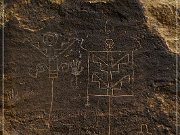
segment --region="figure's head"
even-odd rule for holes
[[[46,44],[48,46],[52,46],[56,44],[58,39],[58,34],[49,32],[43,35],[43,40],[44,44]]]
[[[105,46],[106,50],[112,50],[114,46],[114,41],[111,39],[106,39],[105,44],[106,42]]]
[[[114,28],[112,23],[111,20],[107,20],[105,24],[105,30],[106,34],[112,34],[110,33],[114,32]]]

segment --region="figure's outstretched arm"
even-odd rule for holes
[[[31,46],[37,50],[43,55],[46,57],[47,57],[45,48],[44,51],[40,46],[39,42],[31,43],[31,39],[26,39],[25,38],[24,43],[29,45],[30,46]]]
[[[70,38],[68,42],[65,42],[61,43],[61,47],[62,45],[61,49],[56,49],[56,54],[57,56],[61,55],[67,51],[69,50],[67,49],[69,49],[77,42],[79,43],[77,44],[82,44],[83,41],[78,39],[79,38],[72,38],[71,40]]]

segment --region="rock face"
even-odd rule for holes
[[[164,11],[155,11],[155,7],[147,8],[144,13],[143,5],[137,0],[91,1],[76,0],[56,1],[41,0],[21,1],[5,1],[6,6],[5,27],[5,91],[4,95],[5,101],[5,133],[11,135],[19,134],[26,135],[94,135],[140,135],[144,134],[153,135],[175,135],[179,125],[176,118],[179,113],[179,108],[176,107],[176,93],[178,86],[176,88],[176,80],[179,81],[179,77],[175,76],[179,73],[177,58],[179,56],[172,53],[163,38],[149,27],[149,20],[146,15],[151,11],[153,17],[166,28],[169,25],[175,29],[172,22],[166,21],[158,15]]]
[[[179,36],[180,28],[179,24],[180,18],[179,6],[180,8],[179,2],[175,0],[162,0],[158,1],[154,0],[141,0],[145,9],[145,14],[147,18],[149,28],[153,31],[154,31],[158,32],[160,36],[164,39],[170,51],[176,53],[180,53],[180,43],[179,39],[177,39]],[[177,10],[177,14],[176,12]]]

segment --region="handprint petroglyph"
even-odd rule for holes
[[[81,60],[75,59],[77,60],[73,60],[70,64],[71,70],[71,74],[75,76],[75,88],[78,88],[78,77],[81,73],[83,71],[84,67],[81,66]],[[72,84],[74,82],[72,79]]]

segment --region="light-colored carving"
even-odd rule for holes
[[[77,60],[72,60],[74,61],[70,63],[71,69],[71,74],[75,76],[75,88],[78,88],[78,77],[81,73],[83,71],[84,67],[81,66],[81,61],[76,59]],[[73,80],[72,82],[74,82]]]
[[[53,110],[54,92],[54,80],[58,78],[59,72],[61,68],[62,70],[62,72],[66,72],[69,70],[70,64],[68,63],[62,63],[59,67],[59,56],[61,56],[68,51],[73,44],[77,41],[80,43],[82,43],[79,39],[75,38],[68,39],[68,41],[67,42],[63,42],[61,43],[61,47],[60,49],[56,49],[55,46],[58,40],[58,36],[63,36],[56,33],[49,32],[43,35],[43,43],[47,46],[45,47],[41,47],[38,41],[38,43],[31,44],[34,48],[40,52],[47,60],[47,62],[46,64],[42,63],[37,64],[35,70],[34,70],[31,68],[29,68],[29,75],[34,78],[37,78],[39,73],[41,73],[47,71],[48,73],[48,78],[51,79],[51,99],[49,111],[49,117],[47,123],[48,128],[50,128],[52,111]],[[82,66],[80,69],[80,66],[81,62],[73,61],[72,65],[71,63],[72,73],[75,77],[79,76],[83,69]],[[76,80],[76,87],[77,85],[77,79]],[[29,40],[28,41],[29,43]]]
[[[90,96],[101,97],[106,97],[109,99],[109,103],[108,108],[109,108],[108,113],[108,117],[109,121],[108,126],[108,135],[111,135],[111,98],[127,97],[131,97],[134,96],[132,92],[129,94],[115,94],[115,91],[122,91],[123,84],[126,83],[130,84],[133,83],[134,79],[134,67],[133,69],[134,63],[134,55],[133,51],[128,52],[122,51],[114,51],[112,50],[114,46],[114,41],[111,39],[106,39],[105,42],[104,51],[89,51],[86,49],[82,47],[82,49],[86,50],[88,54],[88,74],[87,95],[87,99],[86,106],[90,106],[89,99],[90,101]],[[123,65],[129,67],[130,71],[129,70],[130,74],[126,74],[118,79],[117,81],[114,81],[114,75],[119,74],[121,75]],[[102,90],[105,92],[98,94],[91,93],[91,90],[90,85],[96,85],[97,83],[97,90]],[[95,65],[92,70],[91,67],[94,64],[96,64],[97,69],[94,69]],[[116,56],[120,56],[119,58]]]
[[[125,91],[123,91],[124,87],[123,87],[126,82],[126,86],[128,86],[128,87],[132,85],[134,81],[134,53],[137,49],[138,48],[134,48],[133,50],[126,51],[116,50],[114,51],[114,40],[108,37],[105,40],[104,50],[98,51],[91,51],[81,45],[81,48],[86,51],[87,51],[88,57],[88,81],[86,93],[87,93],[86,102],[86,106],[89,107],[90,105],[90,98],[91,96],[98,97],[107,97],[109,100],[108,104],[109,102],[108,109],[109,107],[108,114],[109,123],[108,130],[108,135],[111,135],[111,99],[114,98],[130,97],[131,99],[134,95],[133,94],[132,87],[128,88],[128,91],[129,91],[130,88],[130,92]],[[112,21],[108,20],[105,24],[105,30],[104,30],[107,36],[111,36],[110,35],[114,30],[114,29],[113,25],[108,24]],[[132,37],[130,37],[136,41],[137,41],[137,39]],[[91,87],[94,86],[92,90],[97,90],[92,92]],[[140,43],[138,42],[137,42],[139,47],[140,47]],[[82,42],[84,41],[82,38]]]
[[[98,67],[99,69],[94,72],[91,69],[91,67],[87,67],[89,68],[89,72],[91,72],[91,79],[89,83],[97,83],[99,89],[103,89],[107,91],[106,94],[97,94],[99,95],[103,95],[105,96],[109,95],[114,96],[132,96],[133,94],[116,95],[114,94],[114,90],[117,91],[117,90],[121,91],[123,86],[124,82],[131,83],[134,77],[133,78],[134,73],[132,65],[134,63],[133,60],[130,60],[130,54],[131,55],[133,55],[133,53],[129,53],[120,51],[112,51],[114,44],[113,40],[111,39],[106,39],[105,44],[106,42],[105,49],[106,47],[106,51],[89,51],[89,56],[88,65],[96,64],[100,65]],[[125,75],[115,82],[113,82],[114,80],[113,76],[117,74],[121,74],[121,67],[123,65],[127,65],[127,67],[129,63],[129,67],[132,71],[131,70],[131,75]],[[117,57],[113,56],[114,54],[118,56],[118,54],[121,54],[124,53],[124,55],[117,59]],[[88,93],[91,95],[98,96],[96,94]],[[133,57],[134,56],[131,56],[132,59]]]
[[[149,132],[148,129],[147,125],[146,124],[142,124],[141,127],[141,131],[136,134],[139,135],[151,135],[153,134]]]

